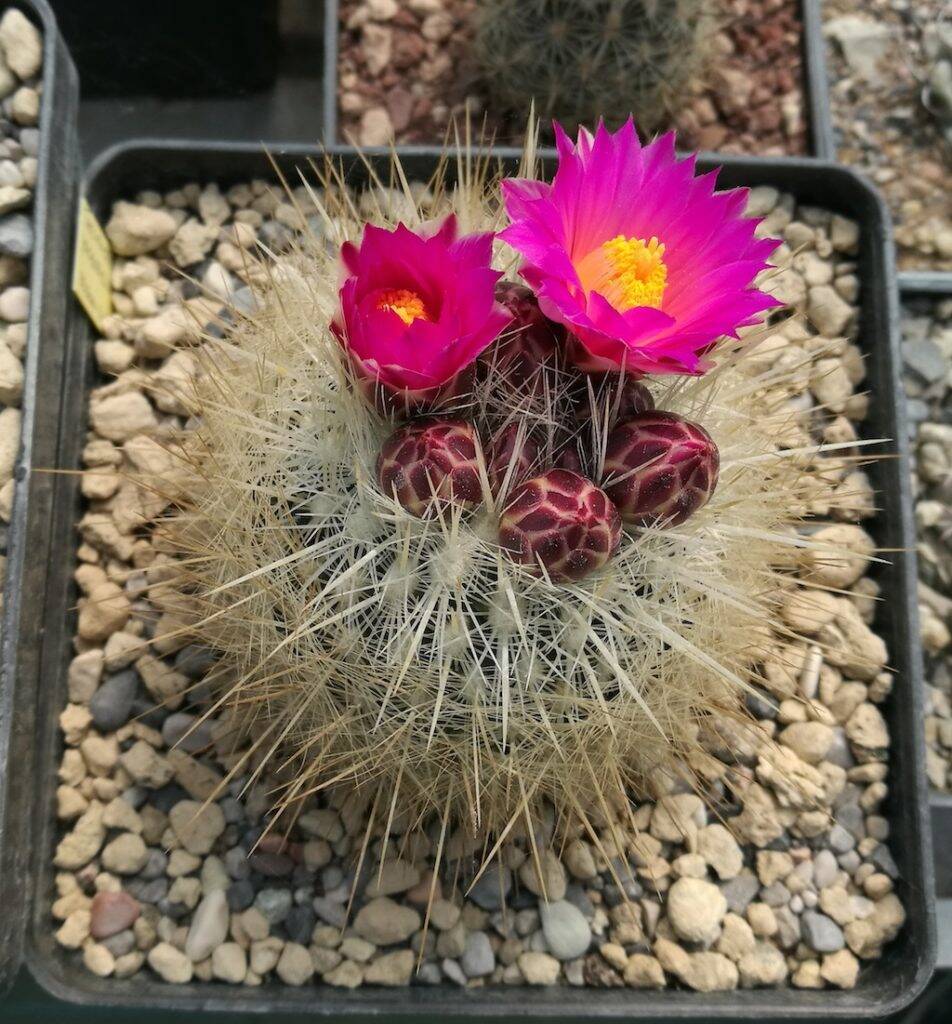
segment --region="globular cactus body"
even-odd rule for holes
[[[494,362],[496,371],[508,386],[514,390],[535,389],[541,384],[541,368],[554,363],[559,339],[564,333],[563,329],[545,318],[533,293],[523,285],[502,280],[496,287],[496,299],[509,310],[513,318],[498,344],[490,352],[484,360]]]
[[[478,364],[471,391],[442,412],[450,421],[413,420],[395,429],[352,384],[353,372],[326,323],[340,287],[336,256],[317,235],[285,259],[293,273],[263,272],[256,312],[236,318],[225,339],[206,339],[201,375],[189,392],[200,410],[175,462],[195,471],[162,531],[163,549],[182,555],[180,582],[162,565],[161,589],[188,605],[191,638],[221,655],[216,712],[237,734],[268,735],[234,771],[251,776],[268,755],[280,769],[275,803],[296,816],[322,786],[343,787],[375,811],[372,846],[393,850],[377,831],[391,819],[414,824],[436,848],[445,828],[445,849],[490,850],[498,837],[532,833],[532,822],[547,815],[568,841],[583,833],[604,835],[606,861],[629,846],[603,826],[616,813],[620,831],[641,794],[721,777],[698,736],[703,724],[742,717],[745,687],[763,682],[752,635],[769,636],[790,577],[790,532],[817,500],[840,484],[796,439],[786,448],[790,378],[736,354],[702,376],[650,387],[685,442],[692,515],[678,530],[624,528],[617,516],[683,514],[660,500],[631,504],[622,479],[639,447],[626,424],[671,421],[648,408],[640,384],[618,381],[626,421],[602,424],[598,411],[616,381],[593,380],[592,416],[579,415],[578,401],[589,385],[568,365],[543,366],[543,388],[518,387],[498,358],[508,335]],[[489,181],[467,172],[456,189],[438,179],[431,184],[442,211],[454,210],[476,228],[499,224]],[[355,238],[361,229],[350,200],[330,186],[323,195],[344,236]],[[717,475],[713,449],[688,423],[697,418],[730,460],[730,475],[702,508]],[[568,438],[579,439],[584,474],[554,468]],[[493,496],[488,481],[516,459],[508,491]],[[537,450],[517,452],[520,432]],[[487,443],[485,476],[478,439]]]
[[[583,382],[591,381],[591,393],[587,382],[579,397],[575,409],[575,419],[580,425],[595,418],[600,427],[610,427],[632,416],[655,409],[655,403],[651,393],[644,384],[630,375],[605,374],[601,377],[583,377]]]
[[[492,440],[489,447],[487,470],[490,486],[494,494],[499,494],[506,485],[510,491],[529,476],[539,456],[540,448],[538,441],[526,428],[524,424],[512,421],[498,431]]]

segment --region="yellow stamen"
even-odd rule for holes
[[[417,319],[430,320],[431,318],[423,300],[419,294],[407,289],[393,289],[382,292],[377,304],[377,309],[387,309],[399,316],[404,323],[408,325]]]
[[[667,280],[667,269],[663,259],[666,246],[653,236],[648,241],[619,235],[604,243],[581,260],[577,268],[582,285],[586,292],[596,291],[603,296],[617,309],[622,312],[635,307],[650,307],[660,309]]]

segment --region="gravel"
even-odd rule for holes
[[[29,278],[34,239],[31,209],[37,170],[39,99],[42,71],[42,37],[34,25],[17,8],[8,8],[0,15],[0,525],[0,611],[2,606],[6,569],[6,526],[12,515],[15,463],[19,446],[21,425],[20,410],[24,384],[24,367],[30,299]]]
[[[948,194],[948,153],[952,138],[952,127],[943,127],[923,102],[925,84],[938,67],[939,32],[943,14],[948,15],[946,0],[825,0],[822,7],[826,35],[831,107],[839,160],[865,171],[882,192],[892,210],[900,269],[929,269],[952,270],[952,214]]]
[[[632,808],[639,837],[620,852],[609,833],[572,836],[564,848],[540,849],[540,871],[527,843],[515,843],[471,885],[480,858],[463,835],[446,836],[446,867],[434,881],[431,871],[438,833],[388,849],[380,874],[380,833],[371,834],[364,871],[355,879],[355,861],[366,835],[367,804],[338,789],[305,799],[295,823],[268,832],[269,795],[278,780],[227,774],[235,762],[234,735],[213,713],[191,734],[195,718],[207,714],[213,656],[197,648],[145,650],[143,640],[163,633],[163,612],[147,597],[145,569],[158,557],[142,524],[162,515],[165,505],[137,488],[102,489],[102,467],[118,473],[155,454],[147,435],[184,422],[189,410],[173,388],[153,389],[154,382],[180,382],[191,352],[160,347],[155,322],[182,332],[178,303],[207,320],[210,306],[187,289],[178,269],[204,278],[216,263],[237,283],[247,275],[235,225],[274,237],[283,203],[258,181],[228,190],[191,183],[164,195],[145,192],[114,208],[112,236],[126,249],[150,248],[114,263],[114,315],[94,351],[103,375],[90,395],[91,425],[85,450],[87,507],[78,527],[80,615],[62,729],[65,744],[59,774],[56,890],[51,909],[58,943],[98,976],[127,978],[146,971],[174,985],[196,979],[255,986],[269,979],[296,986],[552,984],[717,991],[744,986],[853,987],[863,960],[876,960],[904,923],[881,805],[889,798],[889,734],[879,707],[889,696],[888,653],[871,626],[877,587],[865,574],[873,544],[859,522],[872,514],[871,492],[862,470],[850,472],[829,535],[851,555],[804,565],[837,594],[813,624],[815,645],[779,645],[767,655],[765,696],[754,705],[774,746],[714,734],[705,742],[714,756],[732,758],[706,804],[679,784]],[[811,289],[826,288],[836,294],[840,378],[803,378],[790,399],[810,408],[822,387],[834,412],[814,412],[813,426],[828,439],[853,440],[865,415],[855,309],[856,231],[820,210],[802,209],[772,188],[751,194],[770,231],[785,237],[777,259],[811,255],[780,275],[777,284],[801,310],[811,301]],[[762,356],[767,362],[816,344],[812,331],[793,321]],[[921,399],[930,409],[935,385],[919,381]],[[425,938],[422,929],[431,890],[435,897]],[[116,345],[127,351],[126,366],[116,371]]]

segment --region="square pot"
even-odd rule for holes
[[[39,529],[51,516],[50,491],[30,469],[53,463],[59,409],[42,390],[41,383],[50,373],[58,375],[63,349],[61,342],[70,304],[71,247],[79,180],[77,129],[78,83],[76,72],[45,0],[15,0],[7,6],[20,9],[43,33],[43,64],[38,163],[32,212],[34,242],[29,275],[30,299],[21,406],[22,431],[14,469],[15,491],[8,541],[8,556],[0,642],[2,653],[2,680],[0,684],[0,907],[0,995],[13,980],[21,958],[28,847],[14,838],[29,818],[34,792],[30,777],[8,769],[17,762],[12,752],[31,740],[35,680],[42,622],[26,608],[20,598],[30,587],[30,566],[34,558],[44,558],[43,552],[27,550],[20,542],[29,522]]]
[[[806,103],[805,113],[809,120],[810,149],[808,155],[827,160],[835,160],[835,149],[829,103],[825,48],[822,27],[821,0],[800,0],[802,25],[803,85]],[[326,145],[338,144],[342,141],[338,135],[338,86],[339,0],[325,0],[324,63],[324,141]]]
[[[952,968],[952,793],[930,790],[928,796],[933,837],[937,927],[938,931],[937,966],[942,969]],[[937,272],[908,272],[899,275],[900,293],[903,298],[929,297],[937,301],[944,299],[952,300],[952,274]]]
[[[914,539],[907,460],[907,434],[899,384],[898,311],[888,215],[874,190],[851,171],[833,164],[801,159],[724,158],[721,185],[773,185],[806,202],[855,218],[862,226],[857,272],[862,280],[860,343],[866,355],[872,404],[864,430],[868,436],[894,438],[890,457],[869,468],[883,507],[870,528],[878,545],[895,553],[875,573],[885,595],[876,625],[890,648],[897,684],[883,709],[892,735],[890,795],[886,809],[899,873],[899,894],[907,910],[907,925],[882,958],[866,968],[852,991],[746,990],[708,995],[682,991],[644,992],[630,990],[558,988],[525,990],[497,987],[469,991],[446,987],[343,991],[329,987],[294,989],[274,984],[253,990],[198,983],[172,987],[143,975],[124,981],[96,978],[56,945],[49,910],[54,870],[50,858],[56,838],[55,793],[60,746],[57,718],[63,704],[75,622],[73,573],[80,503],[79,476],[62,474],[42,478],[53,507],[53,519],[21,522],[14,538],[24,551],[50,551],[50,557],[31,559],[22,598],[24,616],[44,623],[39,662],[21,684],[36,697],[9,763],[27,766],[34,785],[31,834],[24,828],[6,840],[28,845],[32,864],[26,962],[39,983],[57,997],[84,1005],[180,1011],[228,1010],[234,1013],[305,1013],[324,1016],[379,1015],[433,1019],[528,1016],[556,1020],[842,1019],[889,1016],[906,1006],[929,981],[935,956],[932,864],[924,772]],[[261,148],[241,145],[186,145],[149,140],[118,146],[101,155],[88,171],[85,192],[94,210],[104,219],[113,201],[144,188],[168,189],[188,180],[217,180],[223,187],[254,177],[274,177],[268,157]],[[41,355],[50,372],[41,376],[41,400],[60,411],[59,435],[52,465],[61,470],[79,469],[89,388],[94,376],[91,326],[74,306],[61,366],[48,345]],[[422,146],[400,151],[408,178],[428,179],[435,169],[440,151]],[[304,148],[275,149],[277,165],[288,174],[321,151]],[[363,159],[350,148],[337,147],[348,179],[357,184],[368,179]],[[368,158],[386,180],[387,155],[373,154]],[[495,154],[513,170],[518,153],[502,149]],[[554,154],[544,153],[545,169],[552,170]]]

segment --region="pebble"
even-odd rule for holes
[[[175,984],[186,984],[192,979],[193,967],[192,962],[184,953],[168,942],[163,942],[158,943],[149,950],[147,957],[148,964],[163,980]]]
[[[0,218],[0,255],[10,256],[22,259],[29,257],[32,253],[34,241],[32,223],[28,217],[20,213],[13,213]]]
[[[275,969],[278,976],[284,983],[293,986],[301,986],[312,979],[314,972],[314,968],[308,948],[295,942],[287,942],[284,947]]]
[[[158,423],[154,410],[146,397],[137,390],[108,396],[92,404],[90,411],[90,420],[94,430],[103,438],[116,442],[123,442],[140,433],[146,433],[155,429]]]
[[[320,897],[315,897],[312,903],[313,908],[317,916],[326,923],[335,927],[342,928],[346,921],[346,915],[344,906],[341,903]]]
[[[147,848],[141,837],[131,832],[126,832],[109,842],[103,849],[101,854],[103,866],[108,870],[121,874],[136,874],[144,867],[148,856]]]
[[[98,940],[106,939],[131,927],[140,915],[140,907],[137,901],[125,892],[102,891],[97,893],[93,898],[90,905],[90,916],[89,935]]]
[[[545,986],[554,984],[559,977],[561,966],[559,961],[546,953],[529,951],[521,954],[518,958],[518,966],[527,984]]]
[[[42,38],[37,28],[15,6],[6,10],[0,20],[0,49],[9,68],[22,80],[30,79],[39,73],[42,62]]]
[[[581,912],[571,903],[563,900],[549,903],[539,902],[539,913],[543,931],[550,953],[560,960],[572,960],[585,954],[588,950],[592,938],[590,926]]]
[[[205,960],[227,937],[229,921],[229,910],[225,894],[220,889],[211,892],[202,899],[193,913],[192,920],[185,943],[185,953],[193,963]]]
[[[663,969],[656,958],[647,954],[635,953],[628,957],[623,972],[623,980],[627,986],[637,989],[661,989],[665,987],[665,978]]]
[[[669,889],[666,902],[668,917],[677,935],[690,942],[709,944],[716,938],[722,921],[727,910],[727,901],[718,887],[704,880],[692,878],[679,878]]]
[[[853,989],[856,985],[861,964],[850,950],[843,949],[823,957],[820,969],[821,978],[838,988],[845,989]]]
[[[512,887],[512,875],[508,868],[499,869],[496,865],[491,865],[467,891],[468,898],[478,906],[487,911],[498,911],[505,905]]]
[[[486,976],[492,973],[495,967],[496,961],[492,947],[485,932],[475,931],[468,934],[466,938],[465,945],[460,961],[460,965],[467,978],[477,978]],[[559,955],[553,947],[552,952]]]
[[[225,826],[224,815],[216,803],[204,804],[189,800],[184,800],[177,803],[169,812],[169,822],[178,839],[188,852],[201,855],[209,853],[215,842],[224,830]]]
[[[400,950],[384,954],[378,957],[368,965],[363,974],[363,981],[368,984],[392,987],[400,987],[409,985],[413,974],[415,962],[415,956],[411,950]],[[469,977],[475,977],[483,975],[467,973]],[[490,948],[490,958],[492,953]]]
[[[542,853],[537,864],[535,858],[528,858],[519,871],[519,879],[528,891],[550,901],[558,901],[564,899],[566,893],[567,881],[564,868],[556,853],[548,850]]]
[[[404,892],[416,885],[420,879],[419,869],[414,865],[398,859],[385,861],[380,871],[375,874],[364,892],[367,898],[372,899],[381,896],[389,896]]]
[[[244,949],[237,942],[224,942],[212,951],[212,972],[214,977],[229,984],[240,984],[245,980],[248,968],[247,957]]]
[[[177,223],[173,216],[166,211],[120,201],[114,205],[112,214],[104,229],[113,250],[119,256],[132,257],[152,252],[170,240],[177,230]]]
[[[261,889],[254,898],[254,907],[273,925],[279,924],[284,921],[291,909],[293,901],[293,897],[290,891],[285,889]]]
[[[131,714],[138,687],[138,678],[134,671],[128,670],[108,677],[89,699],[89,710],[96,728],[102,731],[115,731],[127,722]]]
[[[12,323],[26,321],[29,315],[30,297],[30,288],[15,286],[5,289],[0,295],[0,318]]]
[[[419,914],[415,909],[398,904],[386,897],[381,897],[371,901],[361,908],[354,920],[353,927],[357,934],[376,945],[383,946],[404,941],[421,928],[422,922]]]
[[[722,880],[729,880],[737,877],[743,866],[743,853],[736,840],[723,825],[716,823],[705,827],[698,832],[697,841],[698,852]]]
[[[788,972],[786,960],[782,952],[773,945],[766,942],[758,942],[753,950],[740,958],[737,965],[741,987],[750,988],[781,985],[785,980]]]
[[[801,923],[804,941],[818,953],[834,953],[843,948],[845,944],[845,938],[842,930],[833,920],[824,914],[814,911],[805,911],[801,917]]]

